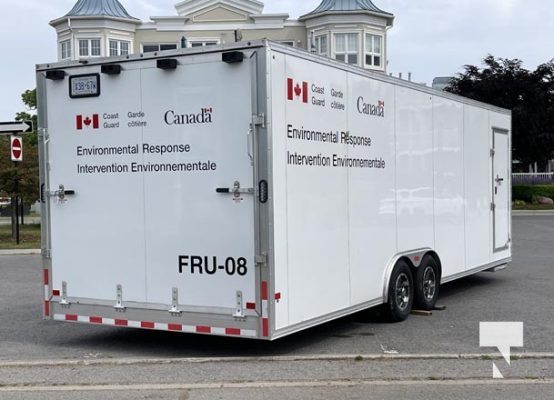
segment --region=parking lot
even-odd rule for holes
[[[53,388],[66,395],[87,386],[80,398],[105,398],[105,392],[96,391],[102,388],[116,392],[123,398],[161,398],[160,390],[169,398],[214,398],[256,398],[263,387],[276,396],[285,393],[291,397],[314,398],[336,398],[325,395],[369,398],[364,393],[397,393],[408,390],[417,398],[417,393],[436,393],[439,399],[447,391],[454,398],[465,398],[463,387],[479,392],[479,385],[494,384],[498,398],[526,398],[513,395],[534,393],[536,399],[551,393],[554,374],[554,312],[551,301],[554,284],[554,256],[552,250],[554,231],[554,216],[518,216],[513,219],[514,257],[508,269],[497,273],[483,273],[442,286],[439,301],[447,310],[434,312],[431,316],[412,316],[401,324],[384,324],[378,311],[363,312],[300,333],[272,343],[85,325],[75,325],[41,320],[41,256],[0,256],[0,398],[32,398]],[[524,348],[512,349],[519,354],[509,366],[494,348],[479,348],[479,325],[480,321],[520,321],[524,323]],[[490,382],[494,360],[506,378],[502,383]],[[393,389],[386,384],[390,379],[399,383]],[[146,397],[131,397],[138,390]],[[222,393],[221,384],[229,389]]]

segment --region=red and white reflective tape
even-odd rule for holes
[[[54,320],[98,324],[112,326],[132,327],[136,328],[183,332],[188,333],[192,333],[209,334],[225,336],[249,337],[254,338],[258,336],[256,330],[252,330],[236,328],[224,328],[205,326],[195,326],[176,324],[161,323],[146,321],[135,321],[120,319],[115,319],[96,316],[85,316],[70,314],[54,314]]]
[[[43,313],[45,317],[49,317],[50,315],[50,303],[49,282],[49,270],[47,269],[43,269],[43,273],[44,293],[44,306]]]
[[[268,309],[269,305],[268,286],[268,281],[261,281],[261,289],[262,311],[262,337],[269,337],[269,314]]]

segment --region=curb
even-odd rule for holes
[[[513,211],[512,212],[512,216],[554,216],[554,210],[515,210]]]
[[[0,250],[0,256],[11,255],[40,255],[41,253],[41,249],[9,249],[7,250]]]
[[[503,360],[504,358],[499,354],[484,353],[480,354],[456,354],[398,354],[394,355],[382,354],[368,354],[364,355],[342,354],[291,356],[264,356],[242,357],[213,357],[199,358],[195,357],[185,358],[143,358],[97,359],[51,360],[5,361],[0,361],[0,368],[54,367],[101,366],[127,366],[160,365],[197,364],[220,363],[265,362],[282,362],[286,363],[297,362],[324,361],[351,361],[355,362],[364,361],[374,361],[389,362],[435,360],[444,361],[459,361],[463,360],[478,361]],[[512,360],[554,360],[554,353],[512,353]]]

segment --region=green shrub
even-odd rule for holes
[[[521,200],[530,203],[536,202],[538,197],[541,196],[550,198],[554,199],[554,185],[513,185],[512,190],[512,201]]]

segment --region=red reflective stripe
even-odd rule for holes
[[[182,331],[182,325],[180,324],[168,324],[168,330],[173,331]]]
[[[44,301],[44,316],[50,316],[50,302],[48,301]]]
[[[236,328],[227,328],[226,327],[225,332],[227,335],[240,336],[241,332],[241,330]]]
[[[205,326],[197,326],[196,328],[196,332],[199,333],[207,333],[207,334],[211,333],[211,327]]]
[[[275,294],[275,300],[280,300],[281,298],[281,294],[282,293],[278,292],[276,293]]]
[[[48,269],[44,269],[43,271],[43,275],[44,285],[49,285],[49,273]]]
[[[60,296],[60,291],[58,290],[53,290],[52,292],[53,296]]]
[[[141,322],[141,328],[143,328],[154,329],[155,327],[155,323],[151,322],[143,322],[145,321]]]
[[[262,321],[262,334],[264,337],[268,337],[269,335],[269,321],[267,318],[263,318]]]
[[[268,288],[267,281],[262,281],[261,284],[261,296],[262,300],[268,300]]]
[[[91,323],[102,324],[103,320],[102,321],[102,317],[92,316],[88,318]]]
[[[116,319],[115,321],[115,325],[118,326],[128,326],[128,321],[126,320]]]
[[[76,315],[72,315],[66,314],[65,317],[66,321],[76,321],[78,320],[78,316]]]
[[[250,310],[254,310],[256,309],[256,305],[257,304],[248,302],[247,304],[246,302],[246,308]]]

